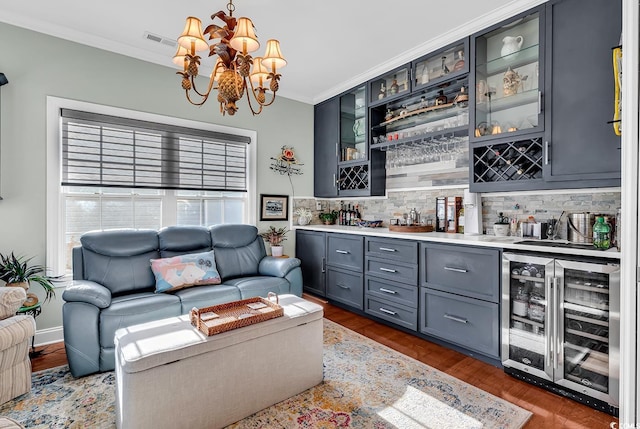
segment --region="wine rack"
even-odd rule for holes
[[[360,165],[356,165],[343,167],[339,167],[339,191],[360,190],[368,189],[369,165],[367,164]]]
[[[491,144],[473,148],[473,175],[474,183],[485,183],[506,182],[522,180],[542,179],[543,169],[543,146],[541,136],[524,140]]]

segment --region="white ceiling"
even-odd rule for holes
[[[235,17],[246,16],[252,19],[262,45],[256,56],[263,53],[266,40],[272,38],[280,39],[283,54],[289,64],[283,69],[279,95],[308,103],[317,103],[390,69],[545,1],[541,0],[409,0],[391,1],[368,0],[235,0]],[[226,10],[226,0],[155,1],[151,0],[115,0],[98,2],[87,0],[24,1],[4,0],[0,3],[0,21],[126,55],[169,67],[175,67],[170,60],[176,49],[144,38],[146,32],[174,40],[181,34],[186,16],[200,17],[206,27],[211,21],[209,16],[220,10]]]

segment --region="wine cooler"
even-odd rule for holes
[[[619,287],[620,277],[619,264],[608,264],[602,261],[568,260],[531,254],[503,252],[502,310],[502,359],[505,372],[519,378],[613,415],[618,415],[619,356]]]

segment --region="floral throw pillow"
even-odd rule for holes
[[[151,259],[151,267],[156,280],[156,293],[168,292],[177,290],[188,287],[209,284],[221,284],[221,278],[217,270],[213,251],[182,255],[169,258],[155,259]]]

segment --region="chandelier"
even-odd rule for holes
[[[255,115],[261,113],[263,107],[271,105],[275,100],[281,76],[277,71],[287,64],[281,53],[279,41],[274,39],[268,40],[264,57],[252,57],[250,53],[255,52],[260,47],[252,20],[243,16],[238,19],[232,16],[235,9],[232,0],[227,4],[228,13],[220,11],[211,16],[212,21],[218,18],[225,25],[208,24],[203,33],[201,19],[188,16],[184,31],[178,39],[178,50],[173,58],[174,63],[185,68],[176,74],[182,75],[182,86],[189,102],[199,106],[204,104],[213,90],[217,90],[217,99],[220,104],[220,110],[222,114],[234,115],[238,109],[236,102],[242,98],[245,93],[251,112]],[[196,79],[198,75],[201,57],[195,53],[208,50],[210,56],[218,55],[206,91],[202,92],[196,88]],[[211,45],[204,38],[208,34]]]

